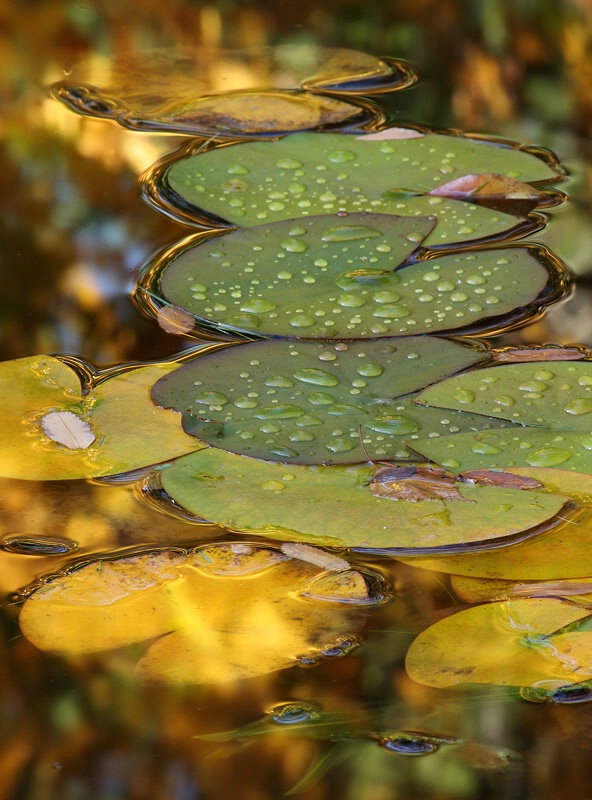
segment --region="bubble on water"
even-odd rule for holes
[[[541,448],[534,451],[526,458],[526,462],[531,466],[550,467],[565,463],[572,457],[572,453],[568,450],[559,448],[549,447]]]

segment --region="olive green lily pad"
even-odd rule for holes
[[[404,560],[413,566],[458,575],[508,580],[557,580],[575,578],[586,578],[592,575],[592,514],[589,509],[582,509],[563,514],[565,521],[549,530],[506,548],[501,548],[480,553],[465,553],[461,555],[449,555],[438,557],[422,557]]]
[[[191,359],[156,383],[151,393],[154,403],[182,412],[184,430],[220,448],[255,457],[300,463],[350,463],[388,457],[400,450],[406,438],[417,433],[422,425],[421,414],[401,413],[395,399],[451,373],[489,359],[489,353],[483,346],[439,338],[404,337],[367,342],[333,343],[262,341],[232,346]]]
[[[350,547],[383,548],[406,551],[419,551],[462,548],[474,543],[489,544],[518,535],[547,521],[560,511],[566,498],[549,494],[458,482],[456,488],[463,499],[448,501],[437,499],[414,502],[393,500],[373,494],[368,485],[374,470],[367,467],[318,467],[277,464],[237,456],[212,447],[179,459],[161,471],[162,487],[172,500],[189,511],[232,530],[265,535],[278,539]]]
[[[419,396],[417,402],[435,406],[460,410],[466,409],[472,412],[509,420],[528,426],[535,426],[556,430],[565,430],[592,433],[592,361],[557,362],[543,363],[505,364],[472,372],[461,379],[451,378],[428,389]]]
[[[522,247],[445,256],[395,269],[412,253],[433,227],[433,220],[426,217],[411,218],[378,214],[351,214],[346,217],[323,215],[234,231],[222,237],[189,239],[163,254],[146,272],[143,288],[194,315],[198,321],[224,331],[237,331],[251,335],[314,338],[369,338],[467,329],[485,331],[499,328],[505,317],[515,324],[545,295],[545,303],[557,297],[551,286],[560,280],[555,264],[539,249]]]
[[[535,686],[544,681],[560,680],[565,684],[579,683],[592,675],[592,633],[587,631],[563,632],[562,628],[589,616],[590,611],[560,599],[530,598],[483,605],[462,611],[438,622],[423,632],[414,640],[406,655],[406,667],[408,675],[417,682],[429,686],[444,687],[467,683],[477,683],[513,686]]]
[[[18,620],[25,637],[40,649],[67,655],[92,653],[158,638],[141,658],[135,671],[143,680],[177,684],[229,682],[292,666],[300,657],[320,655],[321,651],[356,633],[364,621],[368,592],[363,575],[351,569],[332,576],[334,592],[324,591],[323,602],[312,600],[307,593],[320,582],[324,584],[327,573],[307,562],[288,558],[276,549],[226,544],[202,546],[191,552],[164,550],[123,558],[95,561],[51,580],[27,598]]]
[[[113,376],[101,381],[83,396],[80,378],[74,370],[56,358],[41,355],[0,363],[0,477],[34,480],[83,478],[121,473],[167,460],[200,447],[200,443],[183,432],[179,415],[167,410],[156,408],[150,401],[149,390],[154,382],[175,369],[175,364],[161,364],[115,372]]]
[[[456,136],[428,133],[410,138],[389,140],[330,133],[300,133],[270,142],[250,142],[204,150],[194,145],[156,165],[150,173],[148,195],[157,204],[187,220],[186,210],[195,222],[204,217],[243,227],[247,227],[305,216],[339,212],[374,212],[414,216],[435,213],[439,220],[435,230],[426,241],[427,246],[447,245],[497,236],[519,226],[519,218],[466,202],[428,195],[430,191],[455,177],[489,170],[528,182],[553,181],[559,178],[558,170],[526,151]]]

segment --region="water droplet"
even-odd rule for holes
[[[299,427],[306,427],[320,425],[324,423],[321,419],[311,415],[304,415],[298,418],[296,425]]]
[[[329,405],[334,403],[335,399],[330,395],[326,393],[321,392],[317,392],[308,396],[308,402],[314,405]]]
[[[194,396],[194,402],[197,403],[213,406],[220,406],[228,403],[228,399],[224,394],[209,390],[204,390],[197,392]]]
[[[303,163],[295,159],[289,158],[279,160],[276,164],[276,166],[283,169],[288,169],[293,170],[301,168],[303,165]]]
[[[304,412],[303,409],[298,406],[290,404],[278,404],[278,405],[262,408],[253,414],[253,416],[259,419],[289,419],[301,416]]]
[[[240,397],[233,401],[233,405],[234,405],[238,408],[253,408],[257,407],[258,403],[251,398],[247,397]]]
[[[290,388],[295,385],[293,381],[289,378],[285,376],[277,375],[271,377],[265,381],[265,385],[269,387],[282,388]]]
[[[506,395],[500,395],[494,398],[494,402],[506,407],[510,407],[515,405],[515,400],[513,397]]]
[[[589,436],[582,439],[581,443],[584,448],[588,450],[592,450],[592,436]]]
[[[291,273],[287,271],[281,271],[277,273],[277,275],[278,279],[283,280],[289,280],[293,277],[292,273]]]
[[[305,235],[307,233],[307,229],[301,225],[297,225],[292,228],[288,231],[289,236],[294,237]]]
[[[456,285],[451,282],[447,281],[441,281],[435,286],[439,292],[449,292],[454,290]]]
[[[384,372],[384,367],[378,364],[370,363],[366,363],[357,368],[356,372],[361,375],[365,377],[376,377],[380,375]]]
[[[584,398],[579,398],[571,401],[562,407],[566,413],[573,415],[581,415],[589,413],[592,409],[592,399]]]
[[[318,359],[324,361],[333,361],[337,360],[338,356],[334,353],[326,351],[319,354]]]
[[[536,392],[536,393],[544,391],[549,388],[547,384],[543,382],[536,380],[532,380],[520,384],[518,388],[523,391],[530,392]]]
[[[337,453],[341,453],[348,452],[355,448],[358,442],[349,439],[341,438],[336,438],[326,445],[326,448],[332,452]]]
[[[338,149],[333,151],[328,154],[328,160],[334,163],[343,163],[351,161],[356,159],[356,154],[349,150],[342,149]]]
[[[474,402],[475,398],[475,394],[471,391],[463,388],[457,390],[453,393],[453,397],[459,402],[464,404]]]
[[[306,242],[300,239],[291,237],[284,240],[280,243],[281,249],[291,252],[298,253],[306,251],[309,248]]]
[[[361,297],[357,295],[347,294],[341,296],[337,299],[337,303],[341,306],[348,308],[360,307],[365,305],[365,300]]]
[[[381,318],[400,319],[408,316],[412,313],[410,309],[401,305],[386,305],[373,312],[373,317]]]
[[[241,191],[246,191],[250,187],[250,183],[246,180],[241,178],[233,178],[226,181],[222,184],[222,187],[227,190],[234,192]]]
[[[304,314],[297,314],[292,316],[290,320],[290,326],[297,328],[305,328],[313,326],[317,322],[314,318]]]
[[[288,185],[287,189],[290,194],[297,195],[303,194],[306,190],[306,185],[298,182],[295,182]]]
[[[276,308],[275,304],[262,298],[253,298],[253,299],[245,302],[240,306],[240,310],[245,312],[258,314],[271,311]]]
[[[366,268],[359,268],[361,269],[350,270],[339,275],[336,281],[337,285],[342,289],[347,290],[355,288],[374,288],[388,287],[400,282],[396,273],[378,269]]]
[[[544,381],[548,380],[552,380],[555,376],[554,372],[544,369],[536,371],[533,377],[538,380]]]
[[[322,386],[335,386],[339,384],[339,380],[336,375],[316,368],[306,368],[293,374],[293,377],[302,382]]]
[[[588,386],[592,385],[592,376],[590,375],[585,375],[580,377],[579,377],[577,381],[579,385],[584,386]]]
[[[292,433],[288,436],[289,440],[295,442],[303,442],[312,441],[316,439],[315,435],[308,431],[304,430],[300,430]]]
[[[420,430],[419,424],[411,418],[403,415],[384,415],[375,418],[372,422],[365,423],[365,426],[376,432],[384,433],[394,435],[401,435],[414,433]]]
[[[249,173],[249,169],[244,166],[240,164],[235,164],[230,166],[226,171],[230,174],[236,175],[238,174],[243,175]]]
[[[379,237],[384,234],[377,229],[367,226],[362,225],[356,226],[343,226],[336,226],[325,229],[321,235],[322,241],[331,242],[337,242],[359,240],[369,239]]]
[[[268,491],[278,492],[282,492],[286,488],[284,483],[280,481],[274,480],[270,480],[261,484],[261,488]]]
[[[564,463],[572,457],[572,453],[568,450],[551,447],[536,449],[526,458],[526,462],[532,466],[550,467]]]
[[[471,285],[480,285],[486,282],[485,278],[479,275],[472,275],[466,278],[466,283],[467,283]]]
[[[271,434],[277,433],[282,429],[275,424],[269,423],[268,424],[264,424],[260,426],[259,430],[264,433]]]
[[[277,705],[270,709],[269,713],[271,721],[277,724],[284,725],[296,724],[321,719],[321,715],[317,707],[309,703],[292,703],[288,702]]]
[[[503,513],[509,511],[513,508],[513,505],[509,504],[501,504],[496,506],[495,505],[494,512],[497,513]]]
[[[373,296],[374,301],[380,304],[385,304],[396,303],[400,299],[400,295],[394,292],[388,291],[382,291],[380,292],[376,292]]]
[[[479,443],[471,446],[471,451],[478,454],[491,455],[495,455],[501,453],[502,451],[501,449],[495,446],[484,443]]]
[[[456,292],[451,295],[450,296],[451,301],[456,302],[463,302],[467,300],[467,295],[461,292]]]

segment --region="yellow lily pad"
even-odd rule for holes
[[[279,549],[241,545],[204,545],[188,553],[178,550],[164,550],[118,559],[98,560],[50,581],[26,600],[19,618],[22,633],[38,648],[69,656],[97,652],[160,637],[140,659],[136,670],[144,680],[169,683],[221,683],[262,674],[293,665],[302,657],[313,658],[356,633],[363,619],[369,592],[361,573],[344,569],[342,582],[311,563],[286,557]],[[312,594],[323,597],[322,601],[312,599]]]
[[[564,685],[578,683],[592,676],[592,631],[563,631],[565,627],[588,616],[590,611],[560,599],[530,598],[482,605],[462,611],[438,622],[420,634],[410,646],[406,659],[406,669],[411,678],[421,684],[437,687],[446,687],[464,683],[477,683],[530,687],[552,680],[562,681]]]
[[[89,391],[84,391],[79,376],[71,367],[54,357],[41,355],[0,363],[0,477],[34,480],[83,478],[117,474],[164,461],[201,448],[199,441],[183,432],[179,413],[153,406],[149,394],[151,386],[160,378],[177,368],[176,364],[160,364],[114,371],[113,375],[95,382]]]
[[[570,598],[576,603],[589,605],[592,601],[592,578],[567,579],[552,581],[538,581],[530,582],[480,578],[467,576],[459,576],[453,575],[450,580],[452,588],[459,597],[466,602],[471,603],[483,602],[494,599],[509,599],[519,597],[555,597]]]

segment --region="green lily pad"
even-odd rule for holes
[[[557,362],[516,364],[505,364],[472,372],[461,379],[451,378],[429,388],[418,397],[417,402],[435,406],[460,410],[466,409],[472,412],[509,420],[528,426],[592,433],[592,361]],[[553,466],[542,464],[532,466]]]
[[[175,503],[193,513],[232,530],[265,535],[278,539],[349,547],[384,548],[407,551],[419,551],[462,548],[469,544],[498,542],[506,537],[513,537],[547,521],[560,511],[566,499],[561,496],[459,482],[454,485],[464,500],[446,501],[437,499],[414,502],[395,500],[374,495],[367,485],[375,470],[367,467],[318,467],[278,464],[241,457],[212,448],[179,459],[161,471],[162,487]]]
[[[523,150],[457,136],[428,133],[410,138],[389,140],[332,133],[303,133],[270,142],[250,142],[205,150],[194,145],[156,165],[149,178],[148,198],[188,222],[186,210],[195,222],[203,222],[203,217],[243,227],[247,227],[310,215],[364,211],[415,216],[433,213],[439,217],[438,226],[424,244],[431,247],[470,241],[497,236],[518,226],[519,218],[466,202],[434,196],[419,197],[461,175],[491,171],[517,178],[525,182],[558,180],[559,172],[541,159]]]
[[[465,683],[477,683],[516,686],[536,686],[545,681],[561,681],[563,685],[578,683],[591,676],[592,632],[562,632],[564,627],[589,616],[590,610],[559,599],[530,598],[497,603],[491,603],[462,611],[438,622],[420,634],[411,645],[406,656],[406,671],[413,680],[428,686],[445,687]]]
[[[396,399],[451,373],[489,359],[489,352],[481,347],[452,340],[420,337],[404,337],[367,342],[333,343],[262,341],[234,346],[197,356],[157,382],[152,391],[154,403],[182,412],[184,430],[220,448],[260,458],[299,463],[350,463],[388,457],[401,449],[405,440],[421,428],[421,415],[400,412]]]
[[[588,433],[563,430],[549,430],[516,426],[493,431],[470,433],[461,433],[436,439],[420,439],[411,443],[412,448],[428,459],[436,462],[449,469],[461,471],[483,468],[534,467],[555,467],[577,473],[592,474],[592,436]]]
[[[556,298],[557,292],[547,286],[561,282],[554,263],[541,249],[521,247],[445,256],[395,269],[412,253],[433,227],[433,220],[426,217],[410,218],[376,214],[351,214],[346,217],[328,215],[281,222],[250,229],[239,229],[225,236],[191,238],[161,255],[145,274],[143,288],[194,315],[198,321],[221,330],[238,331],[252,335],[315,338],[367,338],[457,330],[469,327],[486,332],[503,324],[503,317],[511,315],[512,323],[525,316],[546,292],[545,303]]]
[[[154,382],[175,369],[175,364],[163,364],[116,371],[112,377],[102,380],[83,396],[81,382],[77,373],[64,363],[50,356],[41,355],[0,363],[0,477],[34,480],[84,478],[121,473],[167,460],[200,447],[200,442],[182,432],[179,414],[155,407],[150,401],[149,390]]]

